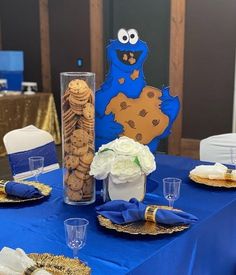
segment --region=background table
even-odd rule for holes
[[[0,97],[0,157],[6,154],[5,148],[3,144],[3,136],[8,132],[12,130],[24,127],[31,124],[39,128],[47,131],[52,134],[53,137],[56,144],[60,144],[61,140],[60,135],[60,131],[57,114],[54,101],[53,95],[50,93],[37,93],[33,95],[12,95]]]
[[[135,236],[123,234],[100,227],[97,221],[93,205],[76,207],[64,204],[62,197],[62,170],[57,170],[41,176],[41,181],[50,184],[53,188],[52,194],[50,198],[40,203],[34,203],[10,206],[0,205],[0,248],[6,246],[23,248],[27,253],[32,252],[42,253],[47,252],[71,256],[72,252],[65,244],[63,221],[70,217],[83,217],[89,220],[87,244],[79,253],[80,257],[89,263],[93,271],[92,274],[99,274],[104,275],[109,274],[116,275],[127,274],[150,275],[234,275],[236,271],[236,221],[235,217],[236,209],[236,194],[235,189],[218,189],[200,185],[192,182],[188,179],[188,174],[191,169],[200,162],[185,158],[160,155],[156,157],[157,169],[148,181],[148,191],[153,193],[147,195],[146,200],[150,203],[167,204],[162,195],[162,177],[173,176],[182,178],[181,195],[175,206],[193,214],[199,218],[198,222],[185,231],[170,235],[160,236]],[[97,199],[96,205],[100,203],[101,199]]]

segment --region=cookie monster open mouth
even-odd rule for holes
[[[117,50],[117,55],[119,60],[126,65],[131,65],[135,64],[138,60],[142,52],[143,51],[123,51]]]

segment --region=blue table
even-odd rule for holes
[[[89,263],[92,269],[92,274],[99,274],[103,275],[110,274],[114,275],[118,274],[163,275],[231,275],[236,274],[236,190],[218,189],[204,186],[191,182],[188,178],[189,171],[200,162],[188,158],[158,155],[156,159],[157,163],[157,169],[151,176],[148,182],[148,191],[153,193],[147,195],[146,199],[149,203],[168,204],[162,197],[162,178],[169,176],[182,177],[181,195],[175,206],[193,214],[199,218],[198,222],[186,231],[166,236],[134,236],[122,234],[104,229],[99,226],[94,209],[95,205],[75,207],[64,204],[62,197],[62,177],[61,170],[56,170],[41,176],[41,181],[52,186],[53,190],[50,198],[39,203],[30,203],[19,205],[0,205],[0,248],[7,246],[14,248],[21,247],[28,253],[33,252],[41,253],[46,252],[71,256],[72,253],[65,243],[63,221],[70,217],[83,217],[89,220],[87,244],[80,252],[80,257]],[[95,204],[102,203],[99,198]]]

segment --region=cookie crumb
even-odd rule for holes
[[[138,78],[139,76],[139,70],[134,70],[132,74],[130,76],[132,80],[134,80]]]
[[[128,55],[127,54],[123,54],[123,60],[126,61],[128,60]]]
[[[125,80],[124,78],[121,78],[117,80],[120,82],[118,83],[122,84],[126,81]]]
[[[132,57],[131,56],[128,60],[128,62],[132,65],[136,63],[136,59]]]

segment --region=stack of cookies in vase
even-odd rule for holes
[[[90,165],[93,159],[94,153],[94,96],[92,91],[84,80],[75,79],[70,81],[62,99],[62,113],[63,122],[62,122],[64,141],[64,167],[66,168],[66,172],[64,178],[65,191],[69,200],[73,202],[90,201],[94,196],[94,179],[89,175]]]

